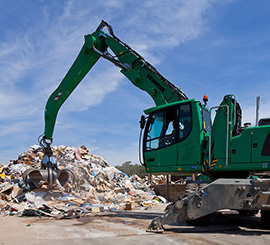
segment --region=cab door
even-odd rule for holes
[[[178,111],[176,105],[171,107],[162,109],[150,115],[146,127],[144,137],[144,161],[146,166],[150,172],[168,172],[172,171],[172,167],[177,165],[177,140],[175,127],[177,116]]]
[[[202,146],[203,134],[201,117],[201,113],[199,105],[195,102],[196,103],[187,103],[179,105],[178,112],[178,119],[179,123],[178,128],[178,132],[179,134],[177,147],[178,157],[177,162],[179,171],[190,172],[194,172],[201,171],[202,153]]]

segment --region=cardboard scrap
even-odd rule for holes
[[[156,204],[158,201],[154,199],[155,194],[150,188],[147,179],[143,179],[136,175],[128,176],[109,164],[104,158],[91,154],[89,150],[84,146],[79,147],[57,146],[52,146],[53,154],[59,169],[67,168],[72,170],[75,174],[76,178],[74,184],[70,181],[66,183],[64,187],[60,187],[56,183],[50,191],[46,185],[42,185],[39,189],[30,186],[25,186],[22,177],[23,172],[29,168],[33,167],[39,169],[41,165],[43,154],[41,146],[33,145],[26,152],[19,154],[18,159],[10,162],[6,165],[0,166],[0,214],[16,214],[19,216],[48,216],[56,219],[69,218],[77,218],[91,213],[115,210],[133,210],[138,207],[144,208]],[[158,178],[158,183],[163,178]],[[165,200],[160,198],[157,200]]]
[[[126,203],[125,208],[127,211],[135,210],[136,204],[133,202],[129,202],[131,203]]]

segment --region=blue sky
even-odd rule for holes
[[[115,33],[119,38],[137,51],[173,83],[184,90],[188,97],[201,100],[204,94],[209,95],[209,107],[219,105],[225,94],[235,94],[242,107],[244,122],[255,122],[255,103],[257,94],[261,96],[260,118],[269,116],[270,95],[270,2],[250,0],[157,0],[145,1],[105,0],[101,1],[85,0],[58,1],[32,0],[1,0],[0,5],[0,163],[4,164],[11,160],[17,159],[19,153],[26,151],[30,146],[37,143],[37,137],[44,132],[44,110],[47,99],[63,78],[75,59],[83,44],[85,35],[93,32],[102,19],[112,25]],[[120,165],[126,161],[138,162],[139,119],[144,110],[155,105],[149,95],[135,87],[120,73],[118,68],[107,61],[100,59],[59,111],[54,134],[54,145],[65,145],[78,147],[84,145],[94,154],[102,156],[112,165]]]

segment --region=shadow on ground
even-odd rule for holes
[[[186,223],[173,224],[164,226],[165,230],[163,231],[166,233],[213,233],[249,236],[260,236],[264,234],[270,234],[270,230],[264,229],[261,223],[260,217],[259,215],[250,217],[245,216],[241,216],[237,214],[228,214],[216,213],[211,216],[211,220],[209,225],[203,226],[191,226]],[[137,225],[145,227],[145,231],[153,219],[162,214],[158,212],[149,212],[141,211],[143,212],[133,211],[112,211],[110,212],[98,213],[90,217],[83,217],[78,219],[79,223],[73,225],[82,225],[97,221],[99,219],[107,222],[116,223],[122,223],[128,225]]]

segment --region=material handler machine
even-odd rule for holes
[[[44,149],[44,156],[41,170],[32,169],[24,174],[24,180],[30,179],[37,185],[43,178],[50,186],[58,179],[63,186],[72,174],[69,170],[59,170],[53,159],[51,147],[53,132],[58,111],[61,106],[101,56],[120,68],[121,73],[127,77],[133,84],[150,95],[154,101],[155,107],[145,110],[146,116],[141,116],[140,125],[143,135],[139,154],[147,173],[164,173],[168,174],[183,173],[194,173],[200,176],[192,185],[187,192],[172,203],[165,214],[153,220],[147,230],[155,232],[162,232],[164,225],[182,221],[193,222],[199,222],[218,210],[225,209],[237,210],[243,213],[256,213],[261,210],[261,217],[263,225],[270,226],[270,126],[242,127],[241,118],[243,114],[234,94],[225,95],[220,105],[210,109],[206,107],[207,100],[204,96],[204,104],[195,99],[189,99],[182,90],[171,83],[164,77],[148,62],[139,54],[115,36],[112,27],[103,20],[94,33],[85,36],[85,42],[78,56],[70,69],[60,84],[48,99],[45,111],[45,131],[40,141],[41,145]],[[215,112],[214,121],[211,120],[213,111]],[[108,34],[103,31],[104,27],[108,28]],[[209,181],[199,181],[201,177]]]

